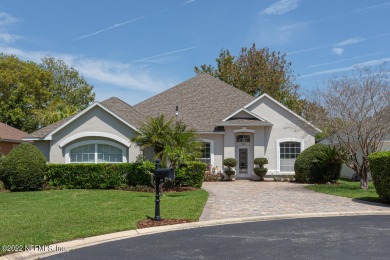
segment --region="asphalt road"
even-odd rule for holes
[[[355,217],[336,217],[284,220],[235,224],[169,232],[142,236],[98,245],[84,248],[53,256],[46,259],[194,259],[333,259],[365,259],[390,259],[390,216],[357,216]]]

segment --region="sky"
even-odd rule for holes
[[[97,102],[113,96],[118,97],[132,105],[136,104],[175,85],[195,76],[194,67],[203,64],[216,65],[215,60],[222,49],[227,49],[234,55],[238,55],[241,47],[251,47],[254,42],[258,48],[268,47],[272,51],[279,51],[286,54],[286,60],[292,63],[292,68],[302,94],[308,93],[315,88],[325,88],[327,80],[332,77],[348,73],[356,66],[374,66],[390,61],[390,1],[382,0],[190,0],[97,0],[68,0],[64,1],[42,0],[0,0],[0,52],[17,55],[21,59],[39,62],[42,57],[48,55],[61,59],[79,71],[94,88]]]

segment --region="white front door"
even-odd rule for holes
[[[237,177],[250,178],[252,173],[253,168],[251,156],[251,151],[250,146],[237,146],[236,149],[236,156],[237,164],[236,171]]]

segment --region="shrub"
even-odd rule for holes
[[[214,174],[209,171],[205,171],[205,175],[204,180],[206,182],[216,182],[221,180],[221,174],[219,173]]]
[[[266,158],[255,158],[254,160],[254,164],[257,165],[261,166],[267,164],[268,164],[268,159]]]
[[[255,158],[254,160],[254,164],[259,166],[254,168],[254,173],[258,176],[260,177],[260,181],[263,181],[266,174],[268,170],[268,169],[263,166],[266,164],[268,164],[268,159],[266,158]]]
[[[233,158],[227,158],[223,160],[223,165],[229,167],[229,168],[234,167],[237,165],[237,160]]]
[[[107,189],[118,188],[127,185],[133,186],[142,185],[151,185],[151,178],[150,171],[154,170],[154,165],[150,162],[147,161],[142,163],[130,163],[108,164],[52,164],[48,165],[47,180],[49,186],[56,187],[61,187],[71,189]]]
[[[23,191],[38,190],[42,188],[44,181],[44,175],[46,171],[46,159],[38,149],[33,144],[23,143],[13,149],[2,161],[0,165],[0,179],[3,183],[6,189],[13,191]]]
[[[320,160],[321,154],[322,152],[326,151],[327,147],[329,147],[325,145],[319,143],[312,146],[311,146],[300,153],[296,159],[294,166],[295,173],[295,177],[298,182],[310,182],[312,178],[311,179],[310,173],[314,173],[316,170],[316,166],[318,169],[318,164],[317,164],[316,163]],[[313,164],[316,164],[315,166]]]
[[[368,156],[373,182],[380,199],[381,200],[386,203],[390,203],[390,150],[385,152],[377,152],[373,153]]]
[[[175,186],[189,186],[199,188],[202,186],[205,176],[204,176],[206,169],[206,164],[202,162],[194,161],[192,162],[188,162],[183,165],[178,169],[176,169],[175,174]]]

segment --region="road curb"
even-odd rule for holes
[[[35,250],[16,253],[0,257],[0,260],[34,259],[46,257],[62,253],[81,248],[129,238],[166,232],[214,226],[222,225],[264,221],[292,219],[313,218],[327,217],[350,216],[377,215],[390,215],[390,210],[385,211],[366,211],[344,212],[316,213],[291,214],[283,215],[259,216],[254,217],[234,218],[196,222],[148,228],[125,231],[79,239],[54,244],[46,246],[46,251]],[[62,251],[56,251],[57,248],[65,250]]]

